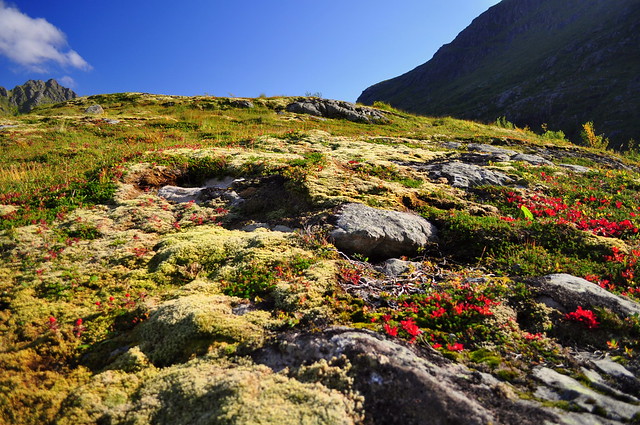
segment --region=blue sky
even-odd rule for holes
[[[319,92],[325,97],[353,101],[370,85],[406,72],[430,59],[441,45],[448,43],[476,17],[500,0],[398,0],[394,2],[377,0],[248,0],[184,0],[180,2],[161,0],[114,0],[107,2],[92,0],[0,0],[0,86],[10,89],[30,79],[55,79],[82,95],[135,91],[164,94],[256,97],[260,95],[301,95]]]

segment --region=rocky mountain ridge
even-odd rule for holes
[[[478,17],[449,44],[442,46],[432,59],[403,75],[374,85],[363,91],[357,101],[366,104],[382,101],[409,112],[438,116],[448,116],[492,122],[502,115],[518,125],[536,128],[543,124],[557,130],[562,130],[574,140],[578,139],[582,124],[590,120],[620,148],[633,138],[638,139],[637,112],[640,107],[640,6],[636,1],[573,0],[560,2],[552,0],[504,0]]]
[[[0,112],[7,114],[16,113],[25,113],[30,111],[36,107],[43,104],[64,102],[78,97],[74,91],[68,88],[63,87],[54,79],[50,79],[46,82],[39,80],[29,80],[25,84],[17,86],[10,90],[0,87]]]

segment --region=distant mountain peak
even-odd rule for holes
[[[68,88],[63,87],[54,79],[50,79],[46,82],[39,80],[30,80],[22,85],[19,85],[10,90],[0,87],[0,111],[4,113],[13,113],[18,112],[23,113],[28,112],[37,106],[42,104],[63,102],[78,97],[74,91]]]
[[[447,116],[491,122],[503,116],[520,126],[536,128],[543,124],[554,130],[562,130],[574,139],[578,136],[582,124],[590,120],[619,147],[632,138],[640,139],[640,126],[637,113],[640,107],[640,3],[636,0],[618,0],[614,2],[603,0],[503,0],[477,18],[450,43],[441,47],[431,60],[402,75],[367,88],[358,99],[360,103],[371,104],[375,101],[382,101],[409,112],[437,116]]]

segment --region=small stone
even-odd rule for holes
[[[416,269],[420,267],[420,263],[416,262],[404,261],[396,258],[392,258],[387,260],[375,269],[379,271],[390,277],[396,277]]]

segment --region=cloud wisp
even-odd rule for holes
[[[83,70],[90,70],[91,66],[74,50],[69,49],[64,33],[43,18],[30,18],[15,7],[8,5],[2,0],[0,0],[0,55],[7,57],[11,61],[23,66],[34,72],[47,72],[46,65],[53,62],[64,67],[71,67]]]

